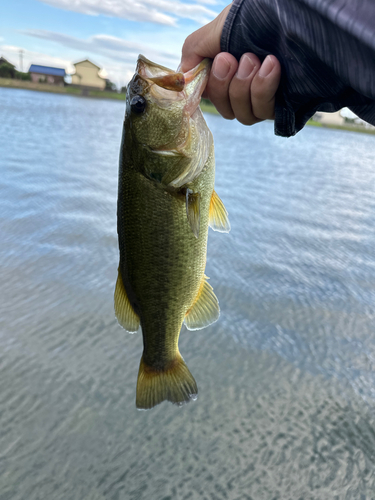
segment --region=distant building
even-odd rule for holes
[[[345,118],[342,116],[340,111],[336,111],[338,112],[329,113],[323,112],[316,112],[313,118],[314,120],[319,122],[323,124],[332,125],[344,125],[345,123]]]
[[[38,83],[47,83],[62,86],[64,85],[64,77],[66,76],[65,69],[37,65],[31,64],[29,71],[31,77],[31,81]]]
[[[374,126],[371,124],[358,117],[354,119],[354,123],[359,126],[363,127],[367,129],[375,130],[375,126]]]
[[[313,120],[319,122],[324,125],[341,126],[354,126],[363,127],[367,129],[375,129],[375,127],[356,116],[353,112],[344,109],[333,113],[318,112],[317,111],[313,117]],[[343,114],[340,112],[343,111]]]
[[[72,76],[72,85],[82,88],[91,89],[103,90],[106,85],[105,79],[98,75],[101,68],[87,59],[74,64],[75,68],[75,72]]]

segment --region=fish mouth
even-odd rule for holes
[[[187,72],[175,71],[152,62],[140,54],[137,64],[137,74],[146,86],[149,100],[159,108],[172,109],[174,105],[177,112],[181,117],[177,124],[179,128],[174,137],[167,142],[147,148],[153,155],[157,155],[160,161],[170,161],[174,156],[174,167],[168,175],[162,178],[162,183],[176,190],[193,181],[202,171],[212,149],[213,143],[212,135],[206,124],[200,109],[199,104],[210,74],[211,60],[207,58],[203,60],[194,68]]]
[[[143,78],[151,82],[164,91],[171,91],[181,95],[171,96],[173,100],[180,97],[186,99],[186,104],[184,110],[189,116],[193,115],[197,108],[208,81],[211,65],[211,60],[207,58],[203,59],[196,67],[184,73],[179,70],[175,71],[161,65],[152,62],[142,55],[139,55],[137,63],[137,73]],[[163,91],[162,93],[164,98],[168,96]]]
[[[185,112],[190,116],[192,116],[198,107],[203,93],[206,87],[209,77],[211,67],[212,63],[210,59],[206,58],[200,62],[197,66],[188,72],[184,73],[185,83],[185,87],[184,89],[187,96],[187,102],[185,108]]]
[[[199,77],[200,84],[206,84],[207,82],[212,61],[206,57],[194,68],[184,73],[185,83],[188,85]],[[204,87],[201,92],[203,94]]]

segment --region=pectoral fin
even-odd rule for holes
[[[194,330],[203,329],[218,320],[220,314],[220,310],[218,300],[211,287],[206,280],[209,279],[205,276],[204,276],[196,299],[193,305],[186,315],[184,321],[186,327],[190,330]]]
[[[115,307],[115,314],[120,325],[130,333],[135,333],[138,329],[140,324],[140,320],[138,315],[134,311],[129,301],[123,282],[120,269],[119,268],[114,297]]]
[[[228,213],[222,201],[215,191],[213,191],[210,204],[209,215],[209,226],[214,230],[220,232],[229,232],[231,228],[228,216]]]
[[[200,197],[201,197],[200,193],[193,193],[190,189],[186,189],[186,211],[188,220],[191,228],[196,238],[200,237],[199,236],[200,220]]]

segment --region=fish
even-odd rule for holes
[[[139,368],[136,391],[136,408],[149,409],[166,400],[179,406],[197,398],[198,390],[196,382],[179,351],[178,342],[183,322],[189,330],[202,329],[218,320],[220,312],[218,300],[205,274],[208,228],[223,232],[231,230],[228,215],[223,203],[214,190],[215,168],[213,136],[204,119],[199,104],[209,76],[211,61],[207,58],[188,72],[175,71],[154,63],[141,54],[137,61],[136,71],[126,89],[126,107],[120,153],[118,186],[117,225],[119,252],[119,265],[114,297],[115,313],[119,324],[130,333],[135,333],[141,325],[144,348]]]

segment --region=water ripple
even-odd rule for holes
[[[0,321],[0,499],[108,500],[175,499],[371,500],[375,489],[375,346],[374,325],[375,254],[374,137],[309,127],[289,141],[274,137],[271,122],[249,128],[208,115],[207,119],[215,137],[217,165],[216,189],[230,213],[232,232],[228,235],[209,232],[207,271],[221,305],[221,320],[203,331],[181,333],[180,349],[199,385],[199,401],[180,409],[164,404],[149,412],[136,412],[134,403],[136,379],[142,347],[141,334],[130,336],[119,327],[113,313],[113,290],[117,272],[116,203],[118,155],[124,111],[123,103],[0,88],[0,144],[3,168],[0,183],[0,278],[2,294]]]

